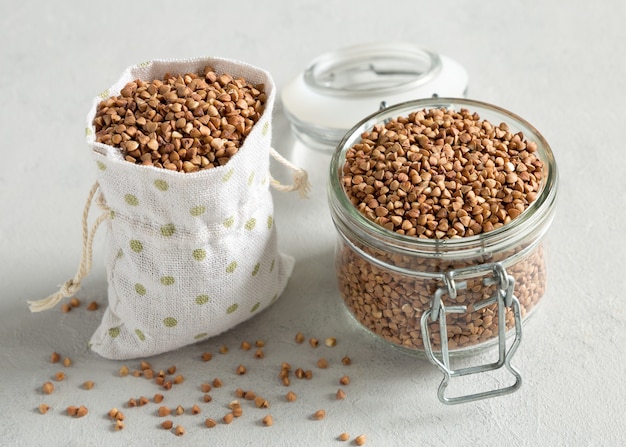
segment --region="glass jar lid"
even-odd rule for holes
[[[286,115],[296,136],[307,145],[319,149],[333,149],[349,129],[364,117],[384,107],[409,100],[432,97],[464,97],[467,91],[468,75],[461,65],[449,58],[408,43],[391,42],[387,43],[373,43],[347,47],[321,55],[283,89],[281,97]]]

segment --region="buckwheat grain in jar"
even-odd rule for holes
[[[376,336],[408,351],[423,354],[445,374],[438,393],[441,401],[448,404],[480,399],[515,391],[521,384],[521,374],[509,363],[521,340],[522,322],[532,314],[545,293],[547,276],[544,237],[550,226],[555,212],[558,177],[556,164],[548,143],[534,127],[513,113],[486,103],[462,99],[431,98],[401,103],[367,117],[350,130],[338,146],[331,160],[329,194],[331,215],[338,232],[335,260],[339,291],[347,308],[358,323]],[[474,374],[505,366],[516,379],[512,386],[450,398],[444,393],[451,377]],[[476,351],[496,344],[500,356],[496,363],[455,370],[450,367],[450,356]]]

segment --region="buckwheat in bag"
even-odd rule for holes
[[[83,257],[76,276],[50,297],[30,304],[32,311],[43,310],[76,293],[91,264],[91,243],[100,222],[106,226],[106,267],[108,286],[108,306],[90,342],[91,349],[107,359],[128,359],[155,355],[215,336],[254,316],[274,302],[285,288],[294,264],[293,258],[279,252],[270,184],[282,190],[298,190],[305,195],[308,185],[305,172],[292,166],[271,148],[271,120],[276,90],[271,77],[267,72],[244,63],[218,58],[173,61],[153,61],[126,69],[118,81],[94,100],[87,118],[87,142],[92,153],[98,180],[90,194],[84,217]],[[270,155],[295,170],[295,185],[284,186],[273,180],[269,172]],[[122,104],[138,91],[131,110],[120,116],[115,111],[118,103],[109,100],[107,109],[102,104],[112,97]],[[87,227],[86,219],[92,199],[103,211],[91,229]],[[202,93],[203,82],[216,87],[208,95]],[[189,73],[197,73],[200,81],[187,82]],[[255,99],[241,92],[258,93]],[[238,88],[245,84],[253,90]]]

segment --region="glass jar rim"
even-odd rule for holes
[[[484,102],[460,98],[429,98],[403,102],[374,113],[366,117],[350,129],[335,149],[330,164],[329,187],[329,202],[334,223],[342,231],[349,231],[363,243],[376,245],[380,249],[392,249],[402,254],[444,257],[457,257],[471,254],[476,252],[487,253],[501,252],[518,246],[521,241],[527,238],[529,233],[537,232],[539,238],[548,228],[553,218],[558,186],[558,172],[555,158],[548,143],[535,127],[519,116],[503,108]],[[472,236],[446,239],[425,238],[403,235],[387,229],[365,217],[350,201],[341,183],[341,170],[345,161],[346,152],[360,137],[363,132],[369,130],[375,125],[420,110],[434,108],[460,109],[464,108],[477,113],[484,119],[483,112],[489,112],[512,128],[522,132],[527,139],[536,143],[538,147],[537,152],[544,164],[544,177],[538,196],[520,216],[499,228]]]
[[[325,151],[331,152],[348,130],[366,114],[377,111],[382,104],[394,104],[417,98],[440,97],[463,97],[467,94],[468,74],[462,65],[449,57],[420,47],[411,42],[393,41],[381,41],[344,47],[319,55],[308,64],[306,68],[283,87],[281,94],[283,109],[295,136],[307,146]]]
[[[362,96],[387,94],[414,88],[427,83],[441,71],[442,63],[439,55],[422,48],[397,42],[351,46],[323,54],[312,61],[303,74],[306,85],[324,95],[341,96]]]

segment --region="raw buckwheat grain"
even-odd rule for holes
[[[241,77],[235,78],[226,73],[217,74],[212,67],[207,66],[202,73],[166,74],[163,79],[148,81],[137,80],[127,83],[118,95],[99,102],[93,123],[96,131],[96,141],[120,148],[125,159],[135,164],[148,165],[188,173],[224,165],[236,154],[254,125],[262,115],[267,97],[262,83],[254,85]]]
[[[361,135],[361,140],[347,150],[342,171],[343,189],[353,205],[363,216],[391,232],[416,238],[444,240],[469,237],[493,231],[519,217],[537,199],[544,175],[544,164],[537,154],[537,143],[527,140],[521,132],[512,133],[506,123],[494,124],[465,109],[457,111],[436,108],[417,111],[375,126]],[[359,255],[347,244],[340,242],[336,262],[339,287],[347,307],[364,326],[391,342],[412,349],[424,350],[420,327],[420,315],[429,308],[438,283],[434,280],[420,279],[381,268]],[[449,348],[454,349],[480,343],[497,336],[497,303],[475,311],[448,315]],[[545,287],[545,267],[542,244],[537,246],[506,271],[515,278],[515,295],[520,301],[522,318],[543,295]],[[415,271],[438,272],[469,266],[478,261],[457,262],[398,255],[359,245],[366,254],[389,265]],[[495,286],[482,284],[482,278],[468,279],[466,290],[460,290],[454,304],[470,305],[494,296]],[[433,347],[440,346],[439,323],[430,324]],[[519,247],[485,261],[496,262],[509,257],[524,247]],[[508,309],[505,318],[508,329],[514,325],[513,313]]]

